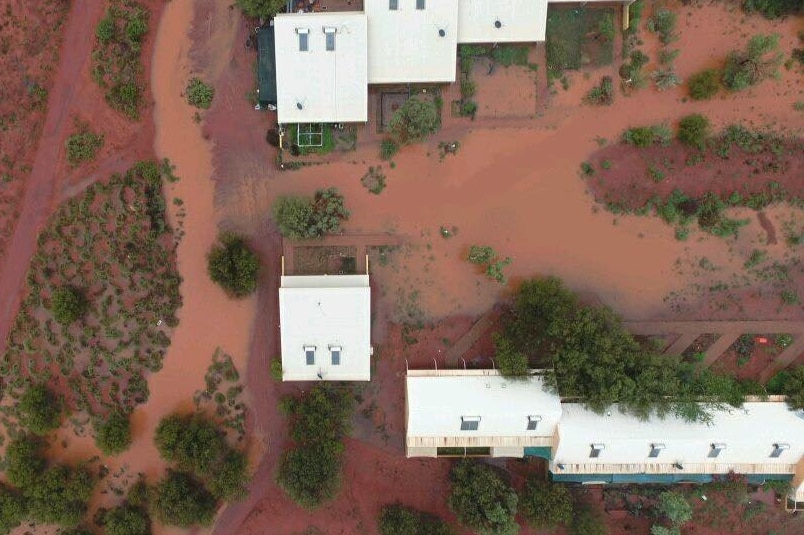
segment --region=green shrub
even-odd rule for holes
[[[235,0],[235,4],[241,9],[246,16],[254,18],[268,19],[280,12],[284,11],[286,7],[286,0]]]
[[[271,360],[270,369],[270,374],[272,379],[280,383],[283,379],[283,371],[282,362],[281,358],[275,358]]]
[[[667,145],[672,137],[672,132],[664,125],[654,125],[652,126],[631,128],[624,132],[623,137],[624,142],[640,148],[646,148],[651,146],[656,143]]]
[[[584,102],[593,105],[609,105],[613,104],[614,90],[612,79],[610,76],[604,76],[598,85],[593,87],[584,97]]]
[[[797,366],[791,370],[787,370],[780,372],[769,381],[767,390],[771,393],[778,393],[787,396],[787,402],[791,409],[796,410],[804,410],[804,366]]]
[[[787,15],[791,15],[804,12],[804,4],[799,0],[742,0],[742,9],[749,13],[758,12],[768,19],[776,19]]]
[[[666,69],[657,69],[651,73],[651,78],[655,81],[658,91],[663,91],[671,88],[680,85],[682,81],[675,71],[671,67]]]
[[[495,361],[502,375],[508,377],[526,376],[529,370],[528,359],[526,355],[520,351],[516,350],[511,341],[502,334],[496,333],[493,337],[495,349]]]
[[[51,308],[54,318],[57,322],[65,326],[73,323],[84,316],[89,306],[89,304],[81,291],[71,286],[64,286],[55,290],[52,297]]]
[[[515,535],[518,531],[519,527],[515,519],[517,511],[518,498],[516,493],[498,474],[491,466],[466,460],[462,460],[454,465],[450,473],[451,490],[448,500],[449,506],[462,524],[482,535]]]
[[[46,467],[46,463],[43,453],[46,444],[40,437],[30,434],[21,434],[9,443],[6,449],[6,467],[5,474],[9,483],[19,488],[27,488],[32,486]]]
[[[260,266],[259,257],[247,244],[245,237],[229,233],[222,233],[207,255],[208,267],[208,273],[213,282],[221,286],[230,297],[237,298],[242,298],[251,294],[256,290],[259,276]]]
[[[301,239],[318,238],[326,234],[338,232],[342,221],[347,220],[350,214],[346,208],[343,195],[334,187],[322,190],[318,190],[312,199],[298,196],[282,196],[276,199],[272,207],[273,218],[283,236],[293,239]]]
[[[97,427],[95,441],[99,449],[107,455],[116,455],[126,450],[130,447],[132,439],[131,434],[131,426],[129,416],[118,410],[113,410],[105,419],[99,420],[96,424]]]
[[[710,125],[708,119],[704,116],[700,114],[692,114],[681,118],[677,138],[682,144],[704,150],[707,140],[710,134]]]
[[[497,258],[487,266],[485,273],[488,278],[502,284],[506,284],[507,279],[504,273],[504,268],[508,266],[512,263],[512,259],[509,256],[502,259]]]
[[[180,470],[205,476],[211,474],[219,461],[229,451],[224,435],[212,421],[202,414],[193,414],[185,415],[173,414],[161,419],[154,436],[154,441],[161,457],[168,462],[176,463]]]
[[[412,96],[395,111],[389,122],[389,132],[392,138],[399,144],[403,144],[417,142],[438,131],[441,125],[440,111],[433,99],[417,96]]]
[[[662,49],[659,54],[659,63],[668,66],[672,66],[672,65],[679,55],[681,51],[679,50],[672,50]]]
[[[480,265],[489,263],[497,256],[493,248],[489,246],[484,246],[472,245],[470,247],[467,259],[470,263]]]
[[[187,102],[192,106],[202,109],[209,109],[214,97],[215,91],[213,87],[204,83],[201,79],[194,77],[189,80],[186,91]]]
[[[583,504],[575,510],[572,522],[570,525],[569,532],[572,535],[607,535],[609,531],[602,514],[599,509],[587,504]]]
[[[381,511],[378,522],[380,535],[454,535],[454,531],[444,522],[439,518],[396,503],[384,506]]]
[[[61,422],[62,408],[59,400],[44,384],[30,385],[20,398],[17,407],[20,424],[30,431],[38,435],[44,435],[58,428]]]
[[[211,494],[219,499],[227,501],[239,501],[247,496],[247,484],[249,480],[248,469],[248,460],[243,452],[229,449],[216,464],[206,480],[207,486]]]
[[[153,516],[162,523],[166,525],[187,528],[197,524],[204,526],[211,526],[217,507],[217,503],[214,497],[206,489],[203,484],[186,473],[169,470],[166,476],[152,489],[149,498],[149,505]]]
[[[563,485],[529,478],[520,497],[520,503],[523,516],[529,525],[534,528],[550,529],[571,524],[573,517],[573,499],[567,487]]]
[[[20,525],[27,515],[27,503],[23,496],[18,492],[5,485],[0,482],[0,533],[7,533],[16,527]]]
[[[660,515],[665,517],[676,527],[691,521],[693,514],[693,508],[684,496],[680,492],[666,491],[659,494],[659,503],[657,507],[657,511]]]
[[[76,166],[83,162],[92,160],[104,144],[104,136],[93,133],[87,130],[71,135],[66,141],[65,144],[68,162],[72,165]]]
[[[103,516],[104,530],[107,535],[151,535],[151,521],[146,511],[138,507],[126,504],[108,510]]]
[[[775,34],[768,35],[758,34],[751,38],[745,51],[733,51],[728,54],[722,76],[722,84],[731,91],[739,91],[757,84],[771,76],[775,76],[778,72],[778,68],[782,61],[782,53],[777,53],[779,36]]]
[[[96,37],[101,45],[106,45],[115,38],[115,31],[116,29],[114,19],[107,14],[98,24],[96,27]]]
[[[133,82],[121,83],[116,84],[109,89],[105,96],[107,102],[112,108],[120,110],[132,119],[137,119],[139,114],[139,108],[141,104],[141,90],[139,86]]]
[[[720,83],[721,73],[715,69],[708,69],[691,75],[687,82],[690,97],[694,100],[707,100],[716,95],[720,88]]]
[[[478,109],[478,105],[475,101],[471,100],[465,100],[461,102],[460,109],[460,115],[464,117],[469,117],[474,120]]]
[[[386,138],[381,141],[380,152],[381,159],[386,160],[391,160],[396,153],[398,152],[399,148],[399,144],[391,138]]]
[[[675,34],[675,29],[677,21],[677,17],[675,13],[665,8],[658,8],[654,13],[653,17],[648,20],[647,26],[649,31],[659,34],[659,39],[662,44],[666,45],[672,42],[677,38]]]

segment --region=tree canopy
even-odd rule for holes
[[[204,526],[211,526],[217,507],[217,500],[206,489],[202,483],[186,473],[169,470],[167,474],[152,490],[149,502],[152,514],[161,522],[166,525],[175,526],[186,528],[198,524]]]
[[[273,218],[281,234],[288,238],[299,240],[304,239],[319,238],[325,235],[338,232],[342,222],[348,220],[350,213],[345,207],[345,198],[335,187],[316,191],[312,198],[292,195],[278,197],[272,206],[272,212]]]
[[[401,106],[395,111],[389,122],[389,132],[394,141],[400,144],[417,142],[436,132],[441,126],[440,108],[432,99],[419,96],[412,96]]]
[[[212,247],[207,257],[209,277],[217,284],[231,297],[238,298],[246,297],[255,291],[257,287],[260,264],[258,256],[247,244],[245,237],[229,233],[224,233],[219,236],[217,243]]]
[[[122,505],[108,510],[103,517],[105,533],[108,535],[151,535],[151,521],[146,511],[140,508],[127,504]]]
[[[235,0],[236,5],[241,9],[246,16],[257,18],[267,18],[272,17],[281,11],[284,10],[287,4],[286,0]]]
[[[0,483],[0,533],[7,533],[19,525],[27,516],[27,504],[23,496],[17,491],[7,486]]]
[[[22,489],[24,495],[28,500],[29,518],[37,522],[57,524],[67,527],[77,526],[85,516],[94,485],[94,479],[88,471],[82,468],[73,468],[62,465],[56,465],[48,468],[38,476],[33,484]]]
[[[113,410],[105,419],[97,422],[95,442],[99,449],[107,455],[116,455],[128,449],[132,442],[130,421],[129,416],[118,410]]]
[[[62,413],[61,405],[57,397],[44,384],[36,384],[28,387],[21,397],[17,405],[19,416],[20,424],[35,434],[44,435],[59,427]]]
[[[573,498],[566,486],[559,484],[529,478],[520,497],[520,504],[523,516],[529,525],[535,528],[542,528],[551,529],[561,525],[568,525],[572,522],[573,514]]]
[[[63,325],[70,325],[82,317],[85,313],[89,305],[84,295],[79,289],[69,286],[58,288],[53,293],[51,306],[54,319],[59,323]]]
[[[454,535],[454,530],[440,518],[403,505],[399,503],[383,506],[378,521],[380,535]]]
[[[515,520],[517,512],[518,497],[515,491],[509,486],[491,466],[467,460],[462,460],[455,464],[450,474],[451,490],[448,500],[450,509],[454,512],[462,524],[482,535],[515,535],[518,531],[519,527]]]

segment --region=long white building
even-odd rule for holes
[[[717,476],[733,472],[746,475],[751,482],[760,483],[766,480],[790,480],[795,489],[792,498],[804,503],[804,411],[791,411],[783,400],[747,401],[742,408],[715,411],[710,423],[689,423],[675,417],[655,418],[644,421],[621,413],[616,405],[603,415],[591,411],[576,403],[562,403],[559,397],[546,389],[538,376],[522,380],[504,379],[496,370],[409,370],[406,379],[406,453],[408,457],[469,456],[515,457],[538,456],[546,459],[554,481],[593,483],[638,482],[665,483],[686,481],[706,482]]]

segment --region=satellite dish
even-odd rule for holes
[[[438,33],[440,37],[445,37],[446,33],[447,32],[443,29],[439,29]]]
[[[500,20],[496,20],[494,23],[495,28],[500,29],[502,26],[502,24]]]

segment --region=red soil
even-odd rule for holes
[[[135,161],[153,156],[153,128],[150,102],[146,102],[139,122],[131,122],[105,104],[102,91],[91,79],[89,71],[90,57],[95,39],[94,28],[107,6],[103,0],[88,0],[73,3],[64,26],[60,56],[47,103],[47,113],[41,133],[41,139],[37,140],[41,118],[35,115],[30,122],[20,126],[19,139],[9,136],[9,141],[26,148],[19,156],[21,166],[26,160],[31,162],[31,170],[24,182],[24,191],[17,197],[19,218],[0,262],[0,348],[5,346],[8,330],[19,305],[24,277],[36,245],[36,237],[48,217],[59,203],[81,191],[87,185],[105,178],[111,173],[124,171]],[[64,144],[67,137],[73,133],[75,116],[87,122],[93,131],[105,135],[105,145],[93,161],[73,169],[66,162]],[[151,11],[149,34],[142,52],[144,72],[148,72],[155,34],[164,2],[157,0],[141,1]],[[57,24],[36,16],[37,9],[29,5],[29,16],[48,27],[59,27]],[[33,57],[29,69],[45,69],[44,59]],[[40,29],[33,34],[52,37],[49,30]],[[18,77],[15,72],[3,70],[0,76]],[[1,87],[5,79],[0,79]]]

